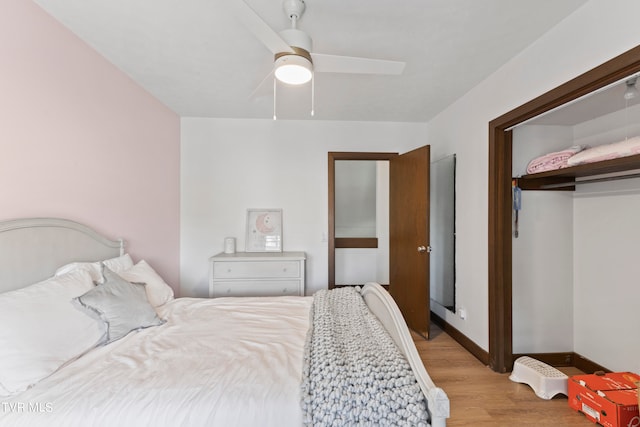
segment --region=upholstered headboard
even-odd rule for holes
[[[70,262],[79,261],[98,261],[118,256],[124,254],[124,240],[111,240],[106,238],[87,226],[70,220],[55,218],[27,218],[4,221],[0,221],[0,292],[17,289],[42,280],[53,275],[57,268]]]

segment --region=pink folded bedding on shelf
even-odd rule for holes
[[[636,136],[619,142],[597,146],[585,150],[569,158],[567,162],[568,166],[575,166],[583,164],[596,162],[634,155],[640,154],[640,136]]]
[[[530,161],[527,167],[527,173],[530,174],[543,172],[563,168],[568,166],[568,160],[586,148],[580,145],[576,145],[563,150],[546,154]]]

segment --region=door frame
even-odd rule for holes
[[[368,248],[377,247],[377,239],[367,238],[340,238],[336,239],[335,234],[335,160],[380,160],[387,161],[399,155],[398,153],[386,152],[328,152],[328,288],[332,289],[336,287],[335,280],[335,248]]]
[[[512,128],[525,121],[629,76],[640,71],[640,45],[626,52],[489,122],[489,162],[488,201],[489,208],[488,241],[489,338],[489,367],[498,373],[511,371],[513,364],[512,333],[512,237],[511,233],[512,209],[511,181],[512,177]]]

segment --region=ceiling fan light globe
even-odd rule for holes
[[[310,81],[313,75],[312,70],[312,64],[306,58],[296,55],[286,55],[277,59],[275,63],[275,77],[281,82],[292,85],[299,85],[304,84]]]

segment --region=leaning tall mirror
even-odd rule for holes
[[[430,294],[433,301],[451,311],[455,313],[455,283],[456,279],[455,262],[455,244],[456,240],[455,219],[455,195],[456,155],[452,154],[431,163],[430,190],[431,196],[430,235],[432,250],[430,262]]]

